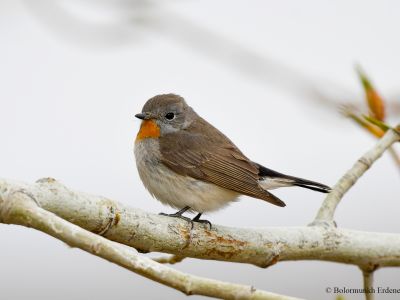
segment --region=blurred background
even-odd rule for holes
[[[133,143],[140,123],[133,115],[140,112],[145,101],[156,94],[173,92],[183,96],[194,109],[232,139],[250,158],[278,171],[332,185],[359,157],[377,142],[373,136],[339,113],[341,104],[349,104],[366,111],[363,87],[354,69],[356,63],[361,64],[386,102],[387,123],[397,124],[400,112],[399,8],[399,1],[293,1],[229,1],[65,0],[1,0],[0,5],[0,122],[1,144],[0,153],[1,177],[31,182],[43,177],[53,177],[74,189],[109,197],[117,201],[154,213],[174,211],[151,198],[139,180],[133,156]],[[148,299],[186,299],[183,294],[139,276],[36,231],[16,226],[0,225],[0,287],[2,299]],[[250,285],[273,292],[311,299],[333,299],[337,296],[325,293],[327,287],[362,288],[362,274],[356,267],[317,261],[279,263],[267,269],[241,264],[186,259],[173,267],[196,275]],[[399,232],[399,168],[387,152],[344,198],[337,211],[336,220],[340,227],[379,232]],[[295,188],[278,190],[274,193],[286,202],[287,207],[281,208],[247,197],[223,210],[204,217],[216,224],[241,227],[300,226],[311,223],[325,195]],[[376,271],[375,286],[400,288],[399,269],[389,268]],[[378,295],[377,299],[398,299],[399,295]],[[363,295],[346,295],[346,299],[363,299]],[[204,299],[193,295],[190,299]]]

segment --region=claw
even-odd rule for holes
[[[199,213],[190,221],[199,223],[203,224],[205,224],[209,225],[209,230],[213,229],[212,228],[212,223],[210,221],[206,220],[200,220],[200,215],[201,217],[202,213]],[[192,228],[193,230],[193,227]]]

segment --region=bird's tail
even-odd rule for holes
[[[320,183],[300,178],[293,177],[294,183],[293,185],[305,188],[316,191],[324,193],[328,193],[332,190],[331,189],[330,187]]]
[[[267,189],[271,189],[279,187],[288,186],[297,186],[324,193],[328,193],[332,190],[329,186],[313,181],[308,180],[283,174],[270,169],[264,167],[258,164],[259,168],[259,175],[265,179],[262,185],[264,187]]]

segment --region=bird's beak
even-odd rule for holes
[[[149,113],[138,113],[140,114],[136,114],[135,117],[140,119],[143,120],[148,120],[152,118],[151,114]]]
[[[135,117],[143,120],[147,117],[146,116],[144,113],[138,113],[140,114],[136,114]]]

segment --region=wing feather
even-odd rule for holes
[[[212,126],[213,133],[206,137],[197,130],[195,125],[190,132],[182,130],[174,133],[169,134],[160,138],[160,150],[162,157],[162,162],[168,167],[180,175],[189,176],[208,182],[212,183],[227,189],[233,190],[239,193],[264,200],[279,206],[285,206],[284,202],[262,188],[259,184],[260,177],[258,165],[254,163],[241,153],[239,149],[226,137]]]

